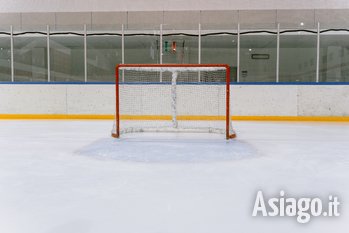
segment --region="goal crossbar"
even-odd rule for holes
[[[212,66],[201,64],[197,65],[191,64],[184,65],[186,66],[175,64],[170,64],[164,65],[156,64],[150,65],[152,64],[121,64],[116,67],[120,70],[139,71],[154,71],[167,72],[165,71],[171,72],[196,71],[210,71],[225,70],[230,67],[226,66],[228,65],[218,64],[212,65]]]

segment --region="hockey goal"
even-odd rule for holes
[[[223,64],[126,64],[121,64],[116,67],[116,86],[115,90],[116,98],[116,105],[115,118],[112,136],[118,138],[124,133],[145,132],[196,132],[219,133],[225,135],[226,140],[236,136],[232,126],[230,114],[230,66]]]

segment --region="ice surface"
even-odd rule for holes
[[[161,163],[185,163],[218,162],[246,159],[258,156],[258,151],[251,145],[246,142],[237,140],[225,140],[223,135],[196,133],[138,133],[136,134],[125,134],[118,140],[109,137],[98,140],[77,151],[77,154],[89,156],[98,158],[111,159],[122,161]]]
[[[310,233],[335,232],[347,232],[349,228],[348,208],[349,186],[349,124],[339,123],[233,122],[238,135],[237,139],[227,142],[221,135],[189,134],[126,134],[121,140],[110,138],[109,133],[112,125],[112,121],[0,121],[0,233],[107,233],[111,232],[182,233],[281,232],[285,233],[304,232]],[[338,195],[342,201],[340,218],[313,218],[307,225],[301,225],[293,218],[271,218],[251,217],[256,191],[260,189],[271,196],[277,194],[282,188],[287,194],[298,197],[307,196],[326,198],[330,194]]]

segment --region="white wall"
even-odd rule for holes
[[[302,86],[290,85],[231,85],[232,97],[232,111],[233,115],[246,116],[349,116],[349,85],[324,85],[318,86],[306,85]],[[113,115],[115,107],[114,85],[18,85],[4,84],[0,86],[0,114],[82,114]],[[153,88],[151,93],[150,98],[157,98],[156,91],[165,91],[158,84],[157,88]],[[210,102],[209,95],[200,95],[200,102]],[[188,98],[198,98],[197,93],[192,92],[188,92]],[[157,107],[156,114],[161,113],[160,105],[150,105]],[[150,92],[139,91],[143,88],[137,87],[139,93],[148,93]],[[212,89],[212,85],[204,87]],[[144,111],[149,111],[149,106],[145,109]],[[149,112],[143,112],[144,115]]]
[[[169,1],[159,0],[134,0],[130,1],[120,0],[71,0],[67,1],[57,0],[10,0],[0,0],[0,12],[73,12],[96,11],[151,11],[174,10],[223,10],[246,9],[250,10],[255,9],[336,9],[349,8],[349,2],[346,0],[284,0],[248,0],[250,1],[242,0],[173,0]]]
[[[82,31],[85,24],[88,30],[121,30],[121,24],[127,30],[159,30],[160,24],[164,24],[164,33],[167,30],[198,30],[198,24],[200,23],[203,30],[227,30],[236,29],[239,22],[242,30],[265,29],[271,29],[275,30],[279,22],[281,29],[299,29],[303,28],[312,29],[316,29],[318,21],[322,28],[347,28],[349,24],[349,7],[340,7],[337,9],[332,9],[341,5],[331,5],[328,9],[326,5],[320,5],[320,8],[326,6],[326,9],[320,9],[316,7],[308,9],[294,9],[295,4],[289,4],[289,8],[284,9],[275,7],[278,5],[272,5],[266,10],[255,10],[255,5],[251,5],[251,9],[247,8],[223,7],[218,4],[213,7],[204,7],[205,4],[192,7],[189,5],[181,10],[166,6],[160,9],[155,8],[139,8],[138,11],[124,10],[117,7],[113,7],[107,8],[103,11],[94,10],[88,5],[82,5],[82,7],[74,7],[63,5],[59,7],[50,6],[46,8],[28,6],[28,8],[22,7],[16,7],[7,9],[8,5],[0,5],[0,26],[1,30],[8,31],[10,26],[13,26],[14,32],[30,30],[46,30],[46,25],[50,26],[51,31],[60,30]],[[303,21],[304,27],[299,24]],[[135,3],[134,7],[139,7]],[[89,11],[84,10],[86,7]],[[187,0],[190,2],[194,0]]]

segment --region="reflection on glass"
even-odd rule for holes
[[[46,37],[39,36],[41,37],[14,37],[14,81],[47,81],[47,41]]]
[[[163,38],[162,52],[163,56],[163,63],[185,64],[198,63],[198,36],[173,35],[169,36],[164,35]]]
[[[125,36],[125,64],[159,64],[160,62],[159,45],[160,47],[160,37],[157,35],[134,35],[130,36]],[[125,71],[125,75],[121,73],[121,81],[129,82],[140,81],[138,77],[133,77],[129,73],[129,71]],[[155,72],[151,79],[153,82],[157,82],[161,80],[161,75],[159,72]],[[149,80],[142,80],[145,81],[151,81]]]
[[[349,80],[349,34],[335,34],[331,35],[327,34],[325,35],[321,35],[320,46],[320,53],[319,74],[320,82],[348,82]]]
[[[230,65],[231,69],[231,80],[236,82],[237,72],[237,36],[225,34],[206,35],[207,30],[202,31],[201,42],[201,60],[198,56],[199,37],[197,30],[185,30],[171,29],[167,26],[163,31],[162,44],[160,44],[159,30],[137,32],[127,29],[125,36],[125,63],[130,64],[159,64],[161,59],[163,64],[194,64],[199,63],[203,64],[222,63]],[[280,39],[279,76],[279,82],[316,82],[316,53],[317,37],[316,33],[300,31],[281,31]],[[266,33],[247,32],[242,34],[240,38],[240,82],[276,82],[276,52],[277,35]],[[27,32],[13,35],[14,81],[47,81],[48,76],[47,51],[47,36]],[[50,35],[50,65],[51,81],[71,82],[71,81],[85,81],[84,52],[84,37],[80,35],[65,34],[61,35]],[[319,74],[320,82],[349,82],[349,32],[321,32],[320,39],[319,64]],[[115,65],[122,63],[121,35],[88,35],[87,40],[87,80],[113,82],[115,78]],[[10,36],[3,32],[0,36],[0,81],[11,81],[11,45]],[[207,82],[215,81],[213,76],[205,76],[201,73],[191,73],[181,72],[180,80]],[[170,81],[171,77],[165,73],[157,72],[153,77],[153,81]]]
[[[280,34],[280,65],[279,72],[280,82],[316,82],[316,50],[317,36],[313,34]]]
[[[151,35],[152,36],[146,35],[141,35],[137,36],[125,36],[125,63],[132,64],[143,64],[141,63],[148,64],[159,63],[159,36]]]
[[[11,81],[11,52],[10,37],[8,36],[3,36],[5,37],[0,37],[0,81]]]
[[[84,81],[84,38],[81,36],[50,36],[50,55],[51,77],[51,81]]]
[[[198,36],[176,35],[166,35],[166,32],[163,37],[162,52],[162,58],[163,64],[198,64]],[[189,82],[199,82],[199,72],[180,72],[178,75],[178,81],[182,82],[185,80]],[[162,81],[169,82],[172,80],[171,75],[168,73],[161,74]]]
[[[240,82],[276,82],[276,65],[277,35],[241,35],[240,40]]]
[[[106,81],[111,82],[115,81],[115,65],[122,63],[121,44],[121,36],[92,36],[87,38],[87,81]]]
[[[237,62],[237,36],[229,35],[214,35],[210,36],[201,36],[201,64],[228,64],[231,68],[231,78],[230,76],[232,82],[236,82]],[[209,80],[205,80],[205,78],[201,78],[202,81],[211,81]]]

